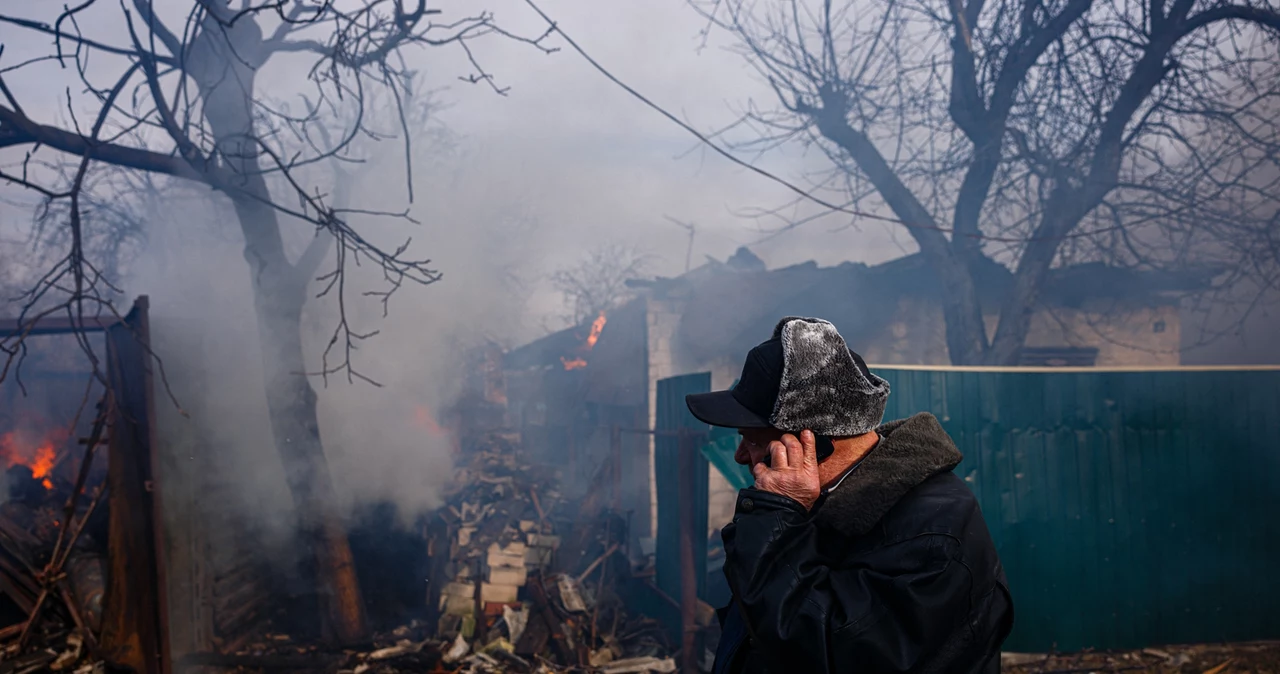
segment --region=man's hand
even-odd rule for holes
[[[798,439],[792,434],[785,434],[780,441],[772,441],[769,446],[771,460],[769,466],[759,462],[752,469],[757,489],[788,497],[810,510],[820,495],[821,483],[819,475],[815,436],[810,430],[804,430]]]

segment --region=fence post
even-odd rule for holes
[[[682,635],[681,658],[681,673],[690,674],[698,671],[697,666],[698,659],[695,651],[697,631],[696,619],[697,611],[697,566],[695,560],[695,504],[696,498],[693,477],[696,470],[696,449],[692,434],[685,429],[680,429],[678,435],[679,459],[678,463],[679,479],[680,579],[680,604]]]

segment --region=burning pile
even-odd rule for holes
[[[102,502],[103,476],[94,469],[94,455],[106,428],[102,405],[89,438],[82,441],[84,452],[70,481],[56,471],[60,447],[73,436],[62,429],[49,432],[38,442],[13,430],[0,437],[0,458],[5,459],[4,501],[0,506],[0,592],[9,602],[0,606],[0,640],[4,645],[0,659],[22,671],[36,671],[32,667],[58,671],[91,671],[94,665],[82,661],[94,651],[102,627],[106,566],[106,507]]]
[[[675,671],[674,661],[664,657],[668,650],[661,626],[649,619],[628,615],[619,592],[630,580],[630,563],[624,552],[627,530],[624,517],[600,509],[590,494],[581,502],[567,502],[556,489],[556,478],[521,462],[517,434],[489,433],[475,444],[472,463],[463,470],[457,483],[462,485],[441,512],[437,551],[444,552],[446,535],[448,556],[437,565],[440,587],[437,636],[448,640],[443,661],[470,667],[475,671],[514,672],[584,670],[621,674],[625,672]]]
[[[16,429],[0,435],[0,460],[4,460],[5,468],[10,469],[18,468],[21,475],[23,468],[30,472],[31,478],[37,480],[47,490],[53,490],[54,486],[51,475],[57,459],[56,446],[66,442],[66,433],[60,430],[48,433],[44,438],[30,439]]]

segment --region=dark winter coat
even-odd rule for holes
[[[792,674],[921,672],[972,673],[999,671],[999,649],[1013,625],[1013,608],[1005,576],[974,495],[952,471],[963,457],[933,415],[920,414],[879,427],[880,442],[837,487],[819,499],[811,513],[789,498],[749,488],[740,491],[734,520],[722,532],[726,554],[725,574],[735,599],[720,614],[723,627],[714,672]]]

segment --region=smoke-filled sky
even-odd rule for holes
[[[407,50],[411,67],[421,71],[444,107],[436,118],[456,139],[449,149],[418,142],[412,207],[407,200],[400,145],[393,141],[364,146],[371,162],[351,169],[351,207],[397,210],[408,208],[421,225],[371,218],[356,221],[362,233],[391,247],[412,235],[414,257],[430,257],[445,277],[432,287],[408,287],[392,300],[386,320],[377,302],[355,296],[350,305],[357,331],[382,330],[356,353],[357,365],[383,388],[336,378],[320,390],[321,428],[341,493],[352,500],[391,498],[409,512],[432,505],[449,473],[442,440],[428,436],[416,419],[422,406],[438,413],[457,389],[460,347],[484,335],[513,346],[561,326],[562,301],[545,281],[548,274],[607,244],[626,244],[652,256],[651,273],[679,274],[685,265],[689,234],[664,216],[696,224],[692,255],[695,267],[707,254],[724,260],[740,245],[756,243],[777,221],[758,222],[739,215],[745,209],[779,207],[793,198],[786,190],[700,149],[696,140],[593,70],[555,37],[548,45],[563,48],[555,55],[495,35],[471,44],[474,55],[507,94],[457,80],[472,71],[457,47]],[[166,191],[166,201],[145,203],[147,241],[123,282],[127,296],[151,296],[154,333],[180,403],[191,418],[163,415],[227,464],[238,464],[239,493],[251,513],[280,513],[273,523],[288,528],[287,497],[270,439],[246,264],[234,218],[226,207],[196,189]],[[614,74],[701,130],[712,131],[732,121],[751,98],[771,95],[743,64],[714,41],[700,51],[700,21],[682,0],[542,0],[540,6]],[[858,234],[833,218],[753,247],[773,267],[802,261],[884,260],[902,252],[882,225],[871,224]],[[29,115],[66,125],[68,95],[81,124],[96,110],[71,71],[46,62],[4,76]],[[273,62],[260,74],[259,89],[280,100],[306,88],[304,59],[286,57]],[[304,324],[308,353],[317,368],[335,318],[332,302],[312,301]],[[534,36],[546,26],[522,0],[496,0],[486,5],[505,29]],[[805,171],[825,167],[825,160],[788,147],[757,162],[802,185]],[[49,51],[51,38],[5,26],[3,67]],[[128,44],[117,3],[104,3],[80,24],[102,40]],[[0,214],[1,240],[21,242],[31,211],[10,205]],[[99,57],[89,70],[105,87],[121,65]],[[6,13],[52,21],[10,0],[0,3]],[[377,288],[374,276],[356,274],[357,290]],[[307,226],[288,222],[294,242],[306,237]],[[328,191],[333,178],[321,172],[310,174]],[[180,26],[182,7],[157,5],[180,12],[166,18]],[[451,2],[445,16],[475,3]],[[6,186],[5,196],[25,196]],[[9,150],[5,163],[21,159]]]
[[[560,326],[561,301],[546,283],[546,275],[604,244],[628,244],[654,256],[653,273],[669,275],[683,271],[689,235],[664,216],[696,224],[693,265],[708,255],[723,259],[741,245],[757,243],[777,221],[758,222],[741,216],[746,209],[778,207],[794,198],[787,190],[700,148],[696,140],[595,71],[555,36],[547,43],[562,50],[551,55],[496,35],[471,44],[474,55],[508,95],[456,79],[471,70],[457,47],[406,50],[410,66],[423,72],[445,106],[436,118],[457,137],[449,152],[419,145],[412,214],[422,225],[376,219],[358,220],[362,232],[390,246],[412,235],[414,256],[433,258],[444,279],[428,288],[409,288],[393,299],[385,321],[378,303],[359,299],[351,306],[358,330],[381,329],[356,355],[358,365],[384,388],[335,381],[321,391],[321,426],[344,494],[357,498],[392,497],[409,509],[430,505],[448,473],[442,449],[414,421],[418,405],[439,409],[457,387],[458,346],[483,335],[514,345]],[[203,388],[185,387],[185,405],[212,445],[259,461],[262,493],[284,496],[267,429],[247,271],[233,217],[194,189],[146,211],[148,240],[125,285],[128,295],[151,295],[155,328],[175,370],[206,378]],[[718,35],[702,48],[702,22],[683,0],[538,0],[540,6],[613,74],[702,131],[714,131],[732,122],[751,100],[772,108],[772,93]],[[849,229],[847,218],[830,217],[752,247],[772,268],[801,262],[882,261],[912,249],[907,236],[876,222]],[[4,76],[31,115],[65,123],[68,86],[81,124],[92,111],[71,72],[46,63]],[[373,148],[376,159],[352,170],[352,206],[396,210],[408,207],[399,145],[391,140]],[[806,174],[828,166],[819,154],[792,145],[751,161],[804,186]],[[305,59],[274,61],[260,76],[260,89],[282,99],[305,88]],[[531,36],[546,26],[523,0],[486,0],[483,4],[508,31]],[[1,68],[49,50],[50,38],[4,26]],[[333,304],[318,300],[309,308],[305,328],[309,356],[318,359],[333,324]],[[0,241],[19,241],[31,212],[8,205],[0,214]],[[102,3],[97,21],[81,20],[85,29],[119,25],[118,42],[127,42],[117,3]],[[21,0],[0,0],[4,12],[47,21]],[[448,17],[482,3],[452,0],[442,5]],[[95,62],[105,84],[113,66],[104,58]],[[156,3],[167,9],[185,12],[186,3]],[[294,223],[293,239],[305,236],[305,226]],[[21,157],[10,150],[0,156],[6,164]]]

